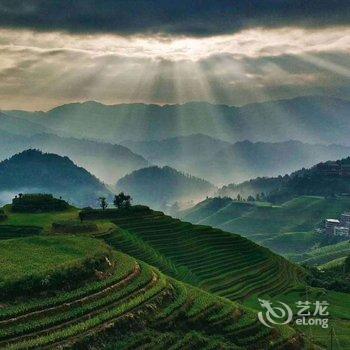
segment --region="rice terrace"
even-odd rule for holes
[[[307,344],[312,344],[315,339],[306,335],[301,327],[285,325],[270,329],[258,322],[255,303],[256,296],[292,301],[309,294],[312,299],[325,292],[320,289],[307,287],[304,269],[242,237],[206,226],[190,224],[141,206],[117,209],[79,209],[69,206],[56,211],[54,198],[41,195],[24,195],[18,200],[26,203],[21,209],[13,210],[14,205],[6,205],[3,212],[6,217],[1,223],[1,233],[9,228],[10,235],[0,234],[1,265],[0,293],[2,302],[0,313],[0,347],[6,349],[57,348],[61,347],[82,348],[86,347],[124,349],[142,348],[157,349],[168,347],[172,349],[194,348],[217,349],[298,349]],[[350,298],[344,294],[329,291],[326,300],[332,300],[333,317],[331,322],[342,327],[350,326],[346,306],[350,305]],[[35,212],[31,207],[49,199],[45,212]],[[327,330],[316,339],[320,344],[327,345]],[[349,344],[345,337],[341,342]]]

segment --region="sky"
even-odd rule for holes
[[[261,0],[211,1],[205,0],[173,1],[63,0],[0,0],[0,109],[48,110],[58,105],[79,101],[94,100],[109,104],[142,102],[159,104],[182,103],[193,100],[232,105],[242,105],[261,101],[288,98],[303,95],[326,95],[350,99],[350,2],[335,0]]]

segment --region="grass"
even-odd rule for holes
[[[0,225],[26,226],[38,226],[43,227],[46,232],[50,231],[52,223],[57,221],[78,220],[78,209],[71,207],[67,210],[62,212],[33,213],[15,213],[11,212],[11,206],[8,205],[3,208],[5,212],[8,217],[6,221],[0,222]]]
[[[342,258],[337,258],[328,262],[324,264],[319,266],[319,268],[324,269],[322,270],[332,269],[336,267],[342,266],[344,263],[346,259],[346,257],[340,257]]]
[[[101,286],[95,281],[95,287],[89,291],[86,287],[67,293],[62,300],[62,295],[52,298],[34,299],[27,303],[35,306],[35,312],[30,308],[8,307],[1,310],[3,317],[0,323],[0,347],[8,349],[31,349],[48,346],[52,347],[67,346],[77,343],[84,347],[84,342],[100,344],[98,334],[105,334],[102,347],[95,346],[99,348],[129,349],[148,344],[150,349],[169,347],[175,349],[197,346],[210,349],[239,349],[238,344],[245,344],[246,349],[255,347],[257,343],[264,347],[270,342],[283,341],[283,332],[277,333],[265,329],[256,322],[256,314],[234,303],[167,277],[145,263],[137,263],[135,260],[121,253],[114,253],[113,262],[115,267],[122,267],[116,276],[108,278]],[[289,340],[297,334],[286,327],[284,331],[289,334]],[[132,271],[140,264],[140,272],[134,275]],[[234,329],[228,326],[233,324],[241,324]],[[112,331],[113,328],[118,328],[119,332]],[[116,284],[109,279],[118,280]],[[215,310],[222,310],[215,315]]]
[[[66,270],[76,267],[77,269],[90,259],[100,256],[109,256],[109,248],[101,242],[91,238],[70,236],[61,237],[37,236],[0,241],[0,291],[8,289],[13,285],[17,285],[22,282],[30,285],[35,281],[44,280],[51,277],[57,273],[61,274]]]
[[[304,262],[303,263],[311,265],[321,265],[333,260],[346,257],[350,255],[350,241],[343,241],[343,242],[314,249],[304,254],[293,257],[296,261]]]

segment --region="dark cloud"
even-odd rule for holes
[[[201,36],[207,36],[235,32],[245,28],[258,27],[275,27],[288,26],[319,27],[339,25],[345,25],[350,23],[350,2],[345,0],[238,0],[234,1],[220,0],[192,0],[188,1],[180,0],[135,0],[131,1],[109,0],[7,0],[0,0],[0,27],[21,28],[31,28],[37,30],[64,30],[72,32],[109,32],[123,34],[141,34],[154,33]]]

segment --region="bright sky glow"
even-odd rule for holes
[[[37,32],[29,30],[0,29],[0,108],[5,109],[23,108],[28,109],[47,109],[63,103],[93,99],[108,103],[135,102],[158,103],[175,103],[196,100],[240,105],[265,99],[291,97],[301,94],[316,94],[329,93],[336,95],[349,94],[350,63],[348,58],[350,53],[350,27],[335,27],[320,29],[284,28],[274,29],[256,28],[242,31],[235,34],[202,38],[159,36],[133,36],[125,37],[109,34],[71,34],[60,32]]]

